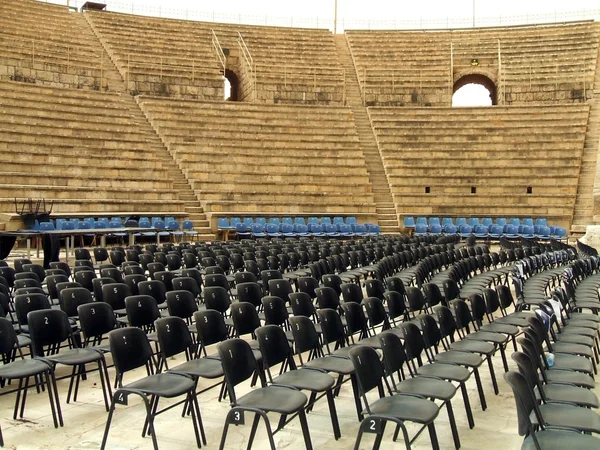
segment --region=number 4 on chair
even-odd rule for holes
[[[128,405],[128,397],[129,393],[121,391],[115,393],[115,403],[124,405]]]

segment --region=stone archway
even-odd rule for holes
[[[453,92],[453,106],[455,106],[455,95],[459,90],[474,87],[473,91],[475,96],[483,96],[481,99],[476,98],[475,101],[480,100],[480,103],[476,106],[497,105],[497,91],[495,83],[488,77],[482,74],[468,74],[461,77],[454,83]],[[489,96],[489,99],[485,98],[485,94]]]
[[[230,94],[228,98],[225,98],[226,101],[239,101],[239,90],[240,86],[239,79],[236,73],[230,69],[226,69],[224,76],[224,81],[227,88],[227,83],[229,83],[229,90]]]

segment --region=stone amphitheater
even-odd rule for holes
[[[404,31],[347,31],[338,35],[322,29],[238,25],[158,18],[95,10],[79,11],[33,0],[0,0],[0,233],[24,229],[19,205],[40,200],[51,206],[53,218],[159,216],[191,221],[200,241],[213,242],[221,238],[217,224],[221,218],[337,216],[379,225],[382,235],[394,236],[404,231],[404,217],[437,217],[542,218],[567,230],[571,242],[585,234],[588,226],[600,225],[600,172],[597,168],[600,139],[600,24],[594,21],[493,28]],[[62,405],[69,425],[55,431],[46,399],[31,390],[26,414],[31,420],[12,420],[12,395],[0,396],[0,423],[8,447],[21,449],[100,448],[106,417],[98,373],[93,373],[82,401]],[[456,401],[456,421],[464,449],[520,449],[514,398],[501,377],[503,365],[497,356],[491,363],[498,373],[501,393],[488,399],[489,411],[472,401],[477,428],[473,431],[460,401]],[[333,439],[327,405],[316,406],[308,417],[314,448],[352,448],[358,428],[351,386],[343,386],[337,403],[342,438]],[[139,402],[117,416],[108,446],[119,449],[152,448],[151,438],[141,439],[136,426],[143,421],[143,407]],[[162,448],[197,448],[189,418],[181,419],[176,412],[155,425]],[[229,400],[218,401],[216,391],[199,397],[209,449],[218,447]],[[451,107],[456,89],[471,81],[489,86],[494,107]],[[268,448],[267,436],[260,428],[253,446],[246,429],[230,431],[229,448]],[[295,420],[277,435],[277,448],[304,448],[301,426]],[[438,431],[441,449],[456,448],[445,411]],[[390,425],[381,448],[400,448],[404,443],[391,441]],[[431,448],[424,432],[412,449]],[[485,367],[481,376],[488,392],[492,381]],[[225,77],[231,84],[231,97],[225,102]],[[470,381],[468,393],[474,399],[478,392]],[[67,388],[64,379],[59,386],[62,394]],[[136,422],[133,434],[127,420]]]

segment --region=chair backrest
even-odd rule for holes
[[[382,300],[376,297],[366,297],[363,302],[367,315],[370,327],[373,328],[379,325],[383,325],[383,330],[389,329],[389,324],[384,306]]]
[[[366,393],[376,387],[380,387],[383,375],[383,368],[376,350],[367,346],[359,346],[352,348],[349,352],[349,356],[353,364],[358,387],[359,395],[363,397],[367,410],[369,410],[368,403],[366,397]]]
[[[244,302],[251,303],[255,308],[261,306],[261,299],[263,295],[262,289],[258,283],[250,282],[245,283],[241,283],[236,285],[237,295],[239,302]]]
[[[314,304],[312,302],[310,295],[304,292],[296,292],[289,295],[291,308],[292,306],[293,315],[296,316],[312,317],[315,312]]]
[[[536,416],[540,425],[544,426],[544,421],[538,406],[534,395],[532,389],[529,385],[527,379],[519,372],[510,371],[504,374],[504,378],[511,387],[514,395],[516,404],[518,421],[518,429],[519,435],[523,436],[531,434],[534,435],[534,429],[530,419],[532,411],[535,411]]]
[[[383,355],[384,368],[386,376],[390,376],[395,372],[400,371],[407,360],[407,356],[399,336],[391,331],[384,331],[378,335]]]
[[[20,358],[23,359],[22,351],[18,345],[18,341],[17,336],[11,321],[1,316],[0,321],[0,355],[2,355],[4,361],[10,360],[15,349],[18,350]]]
[[[193,343],[191,334],[187,325],[183,319],[179,317],[172,316],[156,320],[155,326],[161,354],[165,363],[168,358],[186,351],[190,351]]]
[[[315,289],[319,309],[327,308],[337,310],[340,308],[340,301],[339,296],[333,288],[329,287],[323,287]]]
[[[366,337],[367,325],[367,321],[361,304],[353,302],[343,303],[342,307],[346,321],[346,332],[348,336],[352,336],[356,333],[363,333]]]
[[[350,302],[361,303],[363,299],[363,293],[361,288],[358,284],[350,283],[345,283],[341,285],[342,290],[342,294],[344,302]]]
[[[285,303],[289,302],[289,294],[294,293],[289,280],[283,279],[270,279],[268,282],[268,286],[269,292],[272,296],[276,296],[282,299]]]
[[[258,341],[260,350],[262,355],[264,367],[267,372],[270,379],[272,380],[270,369],[280,363],[286,361],[292,365],[292,368],[296,368],[293,360],[291,348],[287,340],[285,333],[282,328],[276,325],[266,325],[256,329],[255,333]]]
[[[231,307],[231,315],[237,338],[246,334],[254,334],[255,329],[261,326],[260,320],[255,305],[249,302],[239,301],[240,302],[233,303]]]
[[[198,343],[200,344],[201,348],[205,353],[205,347],[217,343],[224,341],[228,338],[228,331],[222,314],[215,310],[206,309],[194,313],[194,319],[196,326]]]
[[[400,293],[396,291],[385,291],[384,295],[388,308],[388,315],[391,320],[395,319],[398,317],[404,317],[406,309],[404,299]]]
[[[404,342],[404,346],[405,350],[408,360],[416,359],[420,361],[421,355],[425,347],[425,343],[420,331],[418,327],[415,323],[410,322],[406,322],[401,325],[401,329],[403,330]]]
[[[32,341],[33,354],[40,357],[44,356],[44,347],[50,347],[50,352],[55,352],[61,343],[67,340],[71,335],[71,328],[66,313],[63,311],[55,309],[43,309],[41,310],[32,311],[27,314],[27,320],[29,329],[29,333]]]
[[[160,315],[156,301],[151,295],[138,295],[136,296],[130,296],[125,299],[125,307],[129,324],[134,327],[139,327],[145,329],[154,329],[154,321],[160,317]]]
[[[167,289],[163,282],[158,280],[151,280],[149,281],[143,281],[138,283],[138,287],[139,295],[152,296],[158,305],[165,301]]]
[[[115,329],[108,334],[111,352],[117,374],[117,380],[120,380],[125,372],[144,366],[151,367],[152,349],[145,333],[138,328],[132,327],[125,327],[127,328]]]
[[[204,290],[204,298],[205,304],[207,309],[212,309],[218,311],[222,314],[226,312],[230,308],[231,302],[228,290],[222,287],[218,286],[213,286],[211,287],[206,287]]]
[[[301,292],[307,293],[310,297],[312,299],[316,298],[316,294],[315,289],[319,287],[318,281],[313,277],[299,277],[298,280],[298,291]]]
[[[198,307],[196,303],[194,294],[186,290],[175,290],[166,293],[166,301],[169,315],[185,319],[191,318],[198,309]]]
[[[221,361],[231,403],[233,405],[237,405],[237,400],[234,387],[251,377],[253,373],[258,371],[258,365],[249,344],[242,339],[230,339],[218,345],[217,348]]]
[[[85,337],[86,341],[92,338],[100,337],[117,328],[117,322],[112,308],[108,303],[100,302],[93,302],[79,305],[77,309],[81,330]]]
[[[327,345],[334,343],[338,343],[342,345],[346,344],[343,324],[339,315],[334,309],[319,309],[317,312],[321,326],[323,343]]]
[[[319,338],[314,324],[311,319],[305,316],[294,315],[293,317],[290,317],[290,322],[294,339],[296,353],[300,354],[305,352],[314,350],[319,347]]]
[[[281,326],[287,324],[289,316],[285,303],[280,297],[274,296],[266,296],[261,299],[263,307],[265,318],[265,323],[268,325],[276,325]]]
[[[48,309],[52,308],[48,299],[44,294],[24,294],[22,295],[18,295],[14,297],[14,305],[18,323],[21,325],[26,325],[29,312],[37,310]]]
[[[93,302],[92,293],[83,287],[66,288],[62,290],[59,298],[60,308],[66,313],[68,317],[77,317],[77,309],[79,305]]]

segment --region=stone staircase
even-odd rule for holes
[[[167,178],[173,181],[173,187],[177,192],[178,199],[184,202],[184,207],[189,219],[193,222],[195,230],[199,232],[199,239],[203,241],[208,241],[216,239],[216,234],[211,229],[210,224],[199,201],[196,197],[191,187],[182,170],[176,163],[161,137],[160,140],[165,151],[165,157],[163,161],[163,165],[166,169],[166,174]],[[105,70],[116,73],[121,81],[117,86],[118,90],[124,94],[124,100],[128,103],[130,113],[135,116],[134,124],[141,129],[151,128],[158,138],[160,137],[143,112],[139,105],[132,96],[130,96],[126,85],[119,73],[117,67],[114,62],[114,56],[106,44],[96,32],[89,22],[87,15],[77,15],[77,19],[82,27],[94,33],[110,58],[110,62]]]
[[[363,105],[353,60],[344,34],[337,34],[334,38],[340,62],[346,73],[346,100],[353,112],[361,148],[364,155],[376,205],[377,219],[383,233],[399,233],[398,220],[390,189],[381,157],[368,115],[367,110]]]

